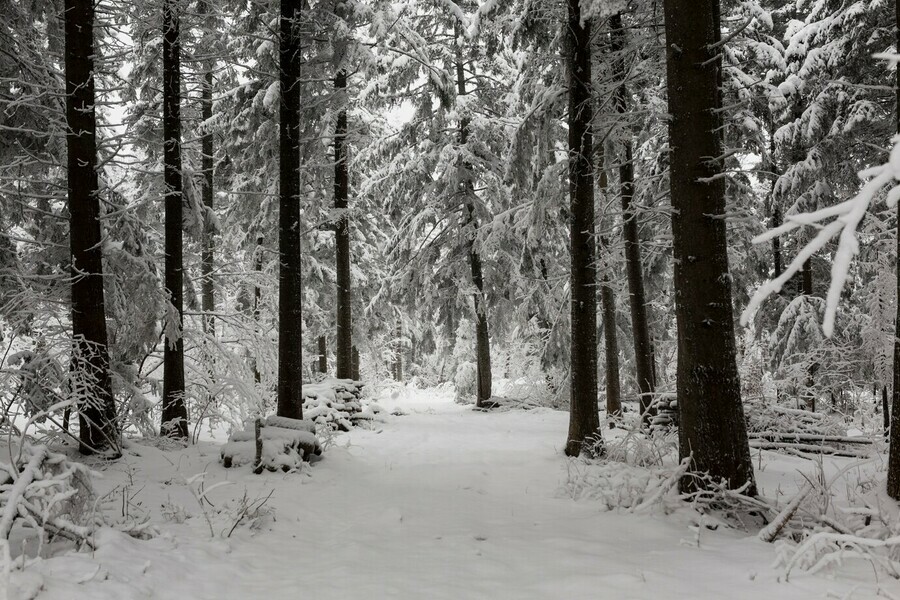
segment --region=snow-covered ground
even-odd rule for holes
[[[484,413],[454,403],[449,393],[405,391],[378,400],[387,413],[398,411],[406,415],[388,416],[372,430],[359,429],[335,437],[321,461],[299,473],[251,475],[248,468],[225,470],[218,461],[218,446],[208,441],[184,450],[164,451],[132,442],[123,460],[103,467],[105,477],[96,484],[108,516],[124,523],[149,517],[160,535],[142,541],[108,528],[97,533],[96,550],[39,560],[13,572],[10,597],[48,600],[213,599],[461,599],[753,599],[900,598],[900,584],[861,562],[813,575],[796,570],[786,582],[773,545],[758,540],[754,533],[725,527],[697,532],[695,514],[686,509],[665,516],[661,510],[638,515],[607,510],[588,498],[572,499],[572,474],[587,467],[562,456],[568,414],[547,409]],[[814,463],[802,459],[764,458],[759,478],[763,494],[774,497],[778,488],[788,497]],[[240,517],[244,507],[263,503],[263,510]]]

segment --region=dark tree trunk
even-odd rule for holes
[[[638,219],[633,205],[634,183],[634,172],[632,142],[627,136],[622,140],[619,172],[621,201],[623,213],[623,230],[626,270],[629,289],[629,300],[634,341],[635,362],[638,388],[640,396],[640,408],[643,425],[648,425],[652,415],[651,406],[655,389],[654,367],[647,315],[646,298],[644,288]],[[623,52],[625,45],[625,31],[620,13],[611,16],[610,26],[613,31],[613,51],[618,54],[615,64],[616,76],[620,82],[615,95],[615,104],[618,114],[625,115],[628,111],[627,100],[628,96],[626,80],[627,74]]]
[[[164,336],[164,376],[161,431],[164,435],[184,439],[188,437],[187,414],[185,398],[184,345],[181,331],[183,324],[183,225],[182,204],[183,200],[181,148],[180,93],[180,47],[179,18],[176,0],[165,0],[163,7],[164,14],[163,65],[163,93],[164,115],[163,119],[165,204],[165,285],[176,315],[178,330],[177,337]]]
[[[402,381],[403,377],[402,352],[402,329],[399,321],[396,327],[394,347],[394,353],[393,376],[396,381]]]
[[[891,413],[888,400],[888,389],[886,385],[882,387],[881,401],[883,416],[883,431],[885,440],[890,440],[891,422]]]
[[[611,279],[611,263],[604,258],[609,256],[609,246],[606,238],[602,233],[597,236],[598,246],[599,268],[602,274],[600,291],[601,297],[601,321],[603,333],[605,355],[606,403],[607,417],[616,417],[622,415],[620,374],[616,317],[616,304],[615,291],[612,286]],[[608,186],[608,181],[605,166],[605,154],[602,144],[597,150],[598,158],[597,165],[598,175],[597,179],[599,191],[602,198]],[[610,418],[609,426],[614,427],[614,421]],[[601,219],[601,231],[603,230]]]
[[[900,500],[900,260],[897,264],[897,292],[894,348],[892,404],[889,433],[889,457],[887,483],[887,494],[896,500]],[[896,93],[896,129],[900,134],[900,69],[896,69],[896,83],[898,87]],[[900,0],[895,0],[895,28],[897,28],[897,44],[900,45]],[[896,246],[897,256],[900,256],[900,204],[897,208],[898,217]],[[887,418],[887,407],[885,406],[885,418]]]
[[[105,313],[98,176],[96,170],[96,131],[94,69],[94,0],[65,0],[65,54],[68,190],[68,204],[70,215],[71,282],[73,346],[72,367],[88,386],[76,388],[75,398],[79,419],[79,449],[81,453],[107,452],[119,456],[119,442],[109,370],[108,343]]]
[[[256,274],[256,282],[254,286],[253,317],[257,333],[260,329],[260,306],[261,296],[260,279],[262,271],[262,255],[263,237],[259,236],[256,241],[254,270]],[[258,385],[261,381],[261,376],[257,360],[254,356],[253,361],[253,366],[254,380]]]
[[[774,273],[773,278],[779,277],[783,272],[783,267],[781,249],[781,243],[780,236],[775,236],[772,243],[773,257],[773,267]],[[776,228],[781,226],[783,221],[781,213],[780,203],[773,199],[772,228]]]
[[[318,336],[318,371],[323,374],[327,374],[327,341],[325,336]]]
[[[462,175],[460,179],[461,190],[466,203],[468,223],[472,225],[473,231],[468,251],[472,279],[475,289],[473,297],[476,331],[476,358],[477,376],[476,407],[484,407],[492,395],[492,375],[490,355],[490,344],[486,298],[484,292],[484,286],[481,257],[476,245],[478,225],[474,212],[475,208],[472,199],[475,193],[470,164],[460,160]],[[458,48],[456,65],[457,83],[457,92],[460,97],[466,95],[465,70],[460,51]],[[459,143],[461,150],[468,143],[470,122],[469,117],[461,117],[459,125]],[[458,39],[460,33],[457,24],[456,29]]]
[[[211,220],[207,214],[204,219],[201,260],[201,307],[204,314],[203,327],[206,335],[213,335],[215,331],[214,319],[215,303],[213,274],[214,264],[214,230]],[[204,207],[211,214],[214,208],[214,136],[210,127],[203,133],[201,142],[202,168],[204,182],[202,196]],[[213,102],[212,95],[215,63],[212,59],[204,62],[203,81],[201,91],[201,117],[204,123],[210,123],[213,116]],[[201,13],[209,13],[209,8],[204,0],[199,9]]]
[[[346,100],[347,74],[345,70],[340,70],[335,79],[335,89],[337,100],[342,106],[337,118],[334,142],[335,166],[334,189],[334,205],[340,216],[336,226],[336,302],[337,306],[336,323],[336,377],[341,378],[352,378],[352,319],[351,296],[351,269],[349,219],[345,212],[348,206],[349,182],[346,144],[347,128],[347,112],[343,105]]]
[[[601,284],[601,304],[605,351],[606,401],[607,415],[611,417],[621,416],[622,412],[620,375],[615,303],[615,293],[612,287],[608,274],[604,273]],[[601,248],[606,249],[606,241],[601,238],[600,242]],[[609,426],[613,426],[612,420]]]
[[[725,218],[725,181],[722,167],[721,64],[721,38],[718,0],[664,0],[669,115],[670,175],[674,261],[674,277],[678,339],[677,394],[680,413],[679,441],[681,458],[692,456],[692,471],[706,473],[733,488],[749,484],[745,494],[756,494],[737,368]],[[687,475],[680,484],[684,491],[697,487],[696,479]]]
[[[569,429],[565,451],[568,456],[576,456],[582,453],[595,454],[602,452],[602,447],[597,398],[597,311],[596,294],[594,188],[592,158],[591,34],[589,21],[582,22],[580,0],[567,0],[568,10],[565,47],[569,82],[568,123],[571,284],[571,388]]]
[[[300,114],[301,92],[300,86],[301,48],[300,28],[301,0],[281,0],[279,47],[280,65],[280,109],[279,142],[280,164],[279,239],[279,326],[277,415],[292,418],[302,418],[302,369],[301,243],[300,220]]]
[[[811,296],[813,295],[813,282],[811,265],[811,261],[808,260],[803,263],[802,274],[801,291],[802,295]]]

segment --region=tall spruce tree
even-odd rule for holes
[[[900,332],[900,203],[896,209],[898,214],[896,246],[897,266],[897,283],[895,333],[894,342],[892,407],[890,419],[889,437],[890,441],[887,486],[887,494],[896,500],[900,500],[900,335],[896,332]],[[900,135],[900,68],[896,68],[896,99],[895,118],[897,131]],[[895,0],[895,19],[897,48],[900,48],[900,0]],[[885,396],[883,403],[885,414],[887,420],[887,404]]]
[[[348,213],[349,179],[347,137],[348,119],[346,106],[347,84],[347,72],[342,66],[336,75],[334,84],[336,100],[340,104],[335,125],[334,146],[335,171],[334,178],[334,206],[339,215],[335,227],[336,274],[336,378],[352,378],[352,319],[350,225]]]
[[[568,152],[570,209],[571,311],[571,352],[570,363],[571,389],[569,430],[565,451],[566,455],[595,454],[603,450],[597,402],[597,311],[596,292],[594,184],[592,157],[591,28],[590,21],[582,18],[582,7],[579,0],[568,0],[565,49],[569,82],[568,97]]]
[[[119,445],[110,375],[104,294],[97,152],[94,71],[94,0],[65,0],[65,61],[68,187],[68,201],[70,224],[72,327],[74,340],[73,355],[73,369],[83,378],[83,382],[75,386],[79,423],[79,448],[82,453],[107,452],[119,455]]]
[[[675,300],[678,337],[677,390],[680,413],[679,444],[681,457],[692,457],[692,471],[705,473],[735,489],[746,485],[745,494],[756,494],[737,368],[725,220],[725,193],[721,95],[722,69],[719,0],[664,0],[666,38],[670,161]],[[694,489],[697,480],[687,475],[681,482],[682,489]]]
[[[293,418],[302,418],[302,315],[301,292],[300,170],[300,114],[301,92],[300,69],[302,60],[300,26],[302,0],[281,0],[279,36],[280,79],[279,124],[279,153],[280,157],[279,176],[280,189],[279,212],[279,235],[278,382],[277,415]]]
[[[187,413],[185,398],[184,342],[182,331],[183,325],[183,188],[181,154],[181,117],[180,113],[181,83],[179,16],[177,0],[165,0],[163,6],[163,126],[165,202],[165,255],[164,280],[174,314],[165,329],[164,352],[164,377],[162,406],[161,431],[166,435],[183,439],[188,438]]]

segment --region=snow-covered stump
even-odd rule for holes
[[[321,455],[322,447],[314,433],[315,425],[309,421],[270,416],[265,421],[258,419],[258,436],[256,428],[234,432],[221,450],[221,458],[226,469],[246,465],[251,465],[260,472],[264,469],[271,471],[281,470],[286,472],[301,467],[302,463],[310,461],[312,457]]]

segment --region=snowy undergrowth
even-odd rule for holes
[[[720,521],[676,500],[677,490],[665,487],[678,468],[671,439],[653,440],[654,448],[641,448],[642,441],[623,432],[607,436],[608,450],[622,449],[625,463],[587,464],[567,459],[561,454],[568,414],[548,409],[478,412],[454,402],[453,389],[426,391],[391,384],[376,393],[388,416],[375,428],[339,433],[323,460],[296,473],[252,475],[247,469],[225,470],[218,462],[218,444],[203,443],[184,449],[161,449],[133,443],[120,462],[93,465],[105,475],[95,483],[102,511],[110,525],[95,532],[95,550],[16,562],[11,575],[11,597],[50,600],[166,598],[294,599],[299,590],[319,599],[428,598],[453,600],[510,597],[527,600],[561,597],[652,599],[671,598],[757,600],[761,597],[785,599],[873,598],[887,577],[875,582],[871,567],[856,560],[812,574],[797,568],[786,582],[784,564],[772,566],[776,551],[748,530],[721,526]],[[763,452],[759,477],[761,491],[782,508],[815,470],[809,460]],[[591,481],[601,477],[620,483],[624,491],[608,500],[614,511],[591,495]],[[563,493],[576,469],[589,473],[578,493]],[[833,477],[840,462],[828,458],[823,464],[826,474]],[[142,526],[145,540],[120,532]],[[855,501],[844,492],[831,505]]]

